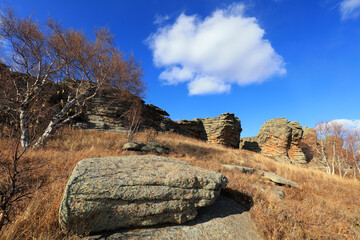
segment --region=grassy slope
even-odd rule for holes
[[[336,176],[330,176],[321,171],[274,161],[271,159],[252,152],[225,148],[169,133],[157,135],[156,140],[168,146],[174,150],[168,156],[187,161],[195,165],[221,172],[229,178],[228,192],[241,202],[250,200],[246,196],[251,196],[253,203],[250,213],[260,233],[267,239],[360,239],[360,203],[360,181],[349,178],[343,179]],[[36,171],[35,178],[45,180],[48,184],[34,194],[33,198],[25,201],[18,210],[15,220],[0,233],[0,239],[77,239],[77,237],[65,235],[59,228],[58,219],[58,208],[66,182],[77,162],[82,159],[92,157],[112,156],[128,154],[121,151],[121,147],[125,142],[125,134],[118,133],[72,130],[62,130],[44,149],[29,152],[25,157],[29,161],[34,161],[46,163],[44,167]],[[283,187],[285,198],[280,202],[267,193],[273,187],[272,183],[266,182],[258,174],[245,174],[238,171],[232,171],[222,168],[220,164],[238,164],[272,172],[302,184],[302,189]],[[140,133],[136,141],[146,142],[148,134]],[[265,192],[258,190],[254,185],[260,186]],[[3,140],[0,147],[5,147]]]

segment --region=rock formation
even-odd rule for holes
[[[218,117],[201,119],[173,121],[168,118],[169,114],[158,107],[151,104],[146,104],[142,100],[142,111],[140,129],[154,129],[157,131],[171,131],[176,133],[212,143],[220,144],[229,147],[238,148],[240,141],[241,125],[240,120],[231,113],[226,113],[222,114]],[[117,131],[126,131],[124,121],[124,115],[130,108],[132,103],[129,101],[122,100],[113,96],[113,92],[109,90],[102,90],[92,101],[86,113],[81,118],[77,119],[75,125],[84,129],[110,130]]]
[[[195,119],[193,120],[181,120],[176,122],[177,126],[177,130],[175,132],[179,133],[179,134],[187,136],[201,140],[205,141],[209,140],[208,139],[207,133],[204,127],[204,125],[201,119]]]
[[[186,162],[163,157],[147,155],[145,156],[133,156],[98,158],[86,159],[79,162],[73,172],[66,186],[59,211],[59,220],[62,227],[68,231],[80,234],[88,232],[97,232],[113,230],[121,228],[147,226],[165,223],[183,223],[196,217],[197,213],[197,208],[211,205],[219,195],[221,189],[227,185],[227,180],[222,174],[194,166]]]
[[[125,131],[124,116],[131,107],[133,103],[126,98],[122,99],[121,96],[114,96],[115,93],[111,90],[103,89],[97,96],[92,99],[86,113],[81,118],[76,120],[76,126],[85,129],[110,130],[115,131]],[[141,101],[141,120],[140,128],[147,129],[154,129],[160,132],[161,128],[161,124],[165,117],[170,115],[167,112],[151,104],[147,104],[143,101]]]
[[[242,130],[240,120],[232,113],[224,113],[217,117],[213,118],[196,118],[193,120],[181,120],[177,122],[174,122],[170,120],[165,121],[166,124],[163,125],[163,129],[166,131],[171,131],[183,135],[199,139],[211,143],[223,145],[229,147],[235,148],[239,148],[240,138],[240,134]]]
[[[300,147],[300,142],[303,136],[303,130],[301,126],[298,122],[294,121],[289,123],[290,127],[291,127],[291,131],[290,146],[288,152],[288,157],[295,163],[303,164],[308,162],[306,156],[302,150],[301,145]]]
[[[240,121],[234,114],[230,113],[225,113],[218,116],[220,117],[212,118],[200,119],[204,126],[207,136],[207,141],[211,143],[219,144],[235,148],[239,148],[240,138],[240,134],[242,130]]]
[[[244,138],[242,141],[241,148],[258,152],[260,152],[263,154],[271,156],[277,159],[289,160],[295,163],[306,163],[306,157],[300,146],[300,141],[303,135],[303,131],[301,125],[297,122],[291,122],[283,118],[277,118],[265,122],[263,126],[261,127],[257,136],[250,138]]]
[[[287,152],[290,146],[291,140],[291,136],[292,130],[289,124],[289,121],[284,118],[277,118],[279,119],[274,119],[266,121],[261,127],[257,136],[257,141],[261,147],[261,153],[267,155],[278,157],[287,156]]]

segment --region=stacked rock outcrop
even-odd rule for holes
[[[210,118],[200,119],[204,126],[207,136],[207,140],[208,142],[227,146],[235,148],[239,148],[241,128],[241,123],[239,119],[232,113],[225,113],[215,118]]]
[[[297,122],[291,122],[283,118],[277,118],[265,122],[263,126],[261,127],[257,136],[251,138],[247,138],[242,140],[241,149],[254,150],[263,154],[271,156],[278,159],[289,160],[295,163],[306,163],[306,157],[300,146],[300,141],[303,135],[303,131],[301,125]]]
[[[104,89],[92,99],[86,113],[79,119],[77,119],[76,125],[81,128],[86,129],[108,130],[117,131],[125,131],[124,117],[131,107],[133,103],[133,100],[137,98],[134,95],[130,100],[120,98],[122,96],[116,96],[117,93],[112,90]],[[153,129],[160,131],[162,122],[166,116],[170,115],[165,111],[152,104],[145,104],[145,101],[140,100],[141,104],[141,121],[140,128],[145,129]]]
[[[183,223],[196,217],[198,208],[212,204],[220,194],[220,190],[227,185],[228,181],[222,174],[194,166],[186,162],[163,157],[147,155],[143,156],[110,157],[86,159],[79,162],[73,172],[66,186],[59,211],[59,220],[62,227],[67,230],[79,234],[106,231],[123,228],[156,225],[163,223]]]

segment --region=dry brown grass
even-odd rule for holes
[[[271,159],[252,152],[225,148],[170,133],[156,135],[157,141],[168,146],[173,150],[168,156],[190,162],[195,165],[221,172],[230,179],[227,192],[242,203],[254,203],[249,211],[259,231],[265,239],[360,239],[360,205],[360,181],[349,178],[343,179],[336,176],[330,176],[322,171],[275,161]],[[46,163],[44,167],[37,172],[39,178],[45,178],[48,183],[45,187],[36,192],[32,198],[21,205],[14,221],[6,226],[0,235],[0,239],[77,239],[77,237],[67,235],[60,230],[58,222],[58,208],[66,182],[77,162],[82,159],[92,157],[112,156],[128,154],[121,151],[121,147],[125,142],[126,134],[118,133],[74,130],[64,129],[43,149],[28,152],[26,158]],[[232,164],[252,167],[273,172],[303,185],[301,189],[283,187],[286,197],[281,201],[275,200],[266,192],[274,186],[256,174],[245,174],[238,171],[231,171],[223,168],[220,164]],[[149,133],[140,133],[136,141],[143,142],[147,141]],[[264,192],[253,186],[264,188]],[[1,147],[5,147],[1,141]]]

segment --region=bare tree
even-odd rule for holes
[[[20,137],[16,128],[14,128],[14,124],[7,121],[2,122],[5,126],[0,135],[1,141],[6,141],[10,148],[4,150],[0,150],[0,231],[7,223],[11,221],[11,217],[14,215],[19,203],[25,199],[31,197],[31,195],[43,186],[43,182],[39,181],[35,182],[33,171],[41,168],[42,164],[26,161],[24,155],[28,149],[20,147]],[[12,119],[10,118],[6,120]]]
[[[344,177],[348,173],[349,169],[349,165],[348,164],[350,155],[348,150],[344,149],[344,140],[346,136],[346,131],[342,125],[334,121],[329,121],[327,122],[321,122],[317,124],[316,129],[318,140],[315,151],[324,163],[326,170],[328,174],[333,174],[338,173],[340,177]]]
[[[139,128],[142,121],[142,115],[143,107],[142,103],[140,99],[134,101],[129,109],[124,114],[124,121],[125,127],[127,131],[127,142],[135,141],[134,140]]]
[[[107,29],[103,28],[94,30],[95,40],[89,39],[83,32],[64,28],[58,22],[49,18],[46,24],[46,31],[41,28],[38,22],[33,20],[32,17],[24,18],[17,17],[11,8],[5,8],[0,15],[0,36],[6,47],[3,58],[9,67],[1,72],[1,86],[5,80],[11,83],[5,88],[0,88],[0,95],[7,92],[1,100],[7,114],[15,114],[21,136],[21,145],[24,150],[30,146],[37,147],[43,145],[49,137],[56,129],[78,117],[85,112],[89,102],[97,95],[101,88],[110,88],[140,96],[144,93],[144,85],[142,81],[142,69],[132,55],[126,55],[114,46],[113,37]],[[56,107],[45,106],[51,96],[56,94],[61,95]],[[31,128],[37,126],[36,136],[31,134]],[[43,128],[39,129],[39,121],[43,125]],[[40,115],[44,117],[39,120]],[[46,114],[42,113],[46,110]]]
[[[353,167],[354,170],[353,171],[354,176],[356,179],[356,173],[360,174],[360,135],[357,129],[353,129],[355,130],[350,130],[346,135],[346,148],[349,153],[348,164]]]
[[[331,171],[330,162],[327,156],[325,148],[325,139],[328,134],[330,134],[330,128],[327,122],[319,122],[316,126],[317,137],[318,139],[318,144],[315,149],[320,158],[324,164],[326,169],[327,174],[331,174],[332,173]]]

